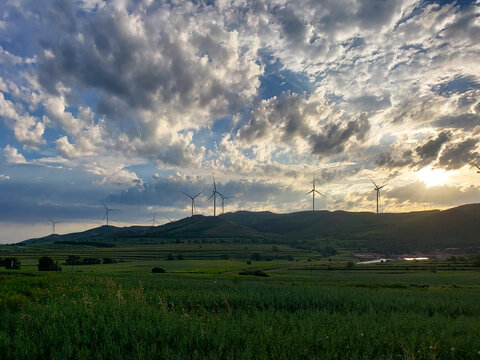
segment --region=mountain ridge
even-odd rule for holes
[[[19,244],[24,245],[32,245],[62,241],[76,241],[109,242],[119,239],[136,244],[138,239],[240,239],[261,242],[275,242],[306,246],[310,245],[335,243],[340,247],[360,247],[375,251],[396,252],[454,247],[465,248],[480,248],[480,204],[468,204],[444,210],[436,210],[378,214],[367,212],[329,211],[325,210],[315,211],[305,211],[282,214],[278,214],[266,211],[260,212],[239,211],[220,215],[216,217],[210,216],[196,215],[156,227],[148,226],[135,226],[125,227],[103,226],[80,232],[62,235],[51,235],[41,238],[28,239]]]

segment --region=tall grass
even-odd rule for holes
[[[320,284],[313,282],[306,284],[285,280],[261,279],[246,280],[160,275],[140,277],[114,277],[64,273],[44,275],[40,278],[11,279],[7,276],[0,277],[0,288],[8,295],[0,295],[3,302],[11,296],[25,296],[19,305],[0,307],[0,359],[260,359],[480,359],[480,307],[478,303],[480,292],[478,287],[438,287],[422,288],[407,286],[375,287],[359,287],[346,284]]]

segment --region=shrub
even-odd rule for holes
[[[225,254],[221,255],[221,258],[224,260],[228,260],[229,259],[229,255],[228,254]]]
[[[21,263],[17,258],[13,257],[9,258],[4,258],[3,262],[5,267],[5,269],[20,269]]]
[[[167,260],[174,260],[174,258],[172,254],[169,254],[167,258]]]
[[[82,263],[84,264],[82,265],[90,265],[99,264],[101,263],[100,259],[94,258],[84,258]]]
[[[346,264],[346,268],[349,269],[353,269],[354,267],[354,262],[352,261],[348,261]]]
[[[57,271],[58,269],[53,259],[47,256],[45,256],[38,259],[38,270],[41,271]]]
[[[111,258],[107,257],[105,257],[102,262],[104,263],[102,264],[110,264],[117,263],[117,261]]]
[[[184,259],[183,255],[180,254],[176,256],[176,259],[179,260],[184,260]]]
[[[251,271],[243,271],[239,272],[239,275],[250,275],[263,277],[267,277],[270,276],[263,271],[261,270],[254,270],[253,272]]]
[[[153,268],[152,269],[152,273],[166,273],[166,272],[163,268],[155,267]]]
[[[82,260],[79,256],[71,255],[67,257],[65,264],[68,265],[82,265]]]

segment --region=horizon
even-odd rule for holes
[[[226,196],[225,212],[248,210],[287,213],[312,210],[312,197],[306,195],[316,177],[316,188],[327,197],[315,196],[315,210],[376,212],[376,196],[371,179],[381,187],[379,213],[392,213],[443,209],[480,202],[480,177],[475,166],[480,164],[480,45],[478,41],[480,2],[472,0],[452,1],[409,0],[390,2],[374,2],[353,0],[317,2],[308,0],[289,2],[260,1],[250,6],[236,3],[181,1],[171,4],[152,2],[84,0],[30,2],[26,0],[6,0],[0,4],[0,231],[0,244],[16,242],[51,232],[50,218],[57,223],[56,232],[67,233],[104,224],[104,203],[116,211],[110,215],[109,224],[149,224],[155,214],[161,223],[191,215],[191,202],[181,191],[193,195],[203,191],[196,202],[195,214],[213,215],[212,201],[206,201],[213,188],[213,174],[219,192]]]
[[[31,237],[11,243],[0,243],[0,245],[12,245],[30,240],[43,238],[55,235],[61,236],[66,235],[70,235],[74,233],[80,233],[91,230],[104,227],[112,227],[122,229],[122,228],[137,227],[151,228],[156,227],[161,227],[165,225],[190,218],[193,216],[191,214],[187,216],[179,219],[167,220],[163,223],[158,223],[154,226],[150,225],[131,223],[114,224],[108,223],[110,225],[102,224],[87,228],[80,228],[81,224],[75,231],[71,231],[67,233],[61,233],[55,232],[55,234],[51,233],[43,236]],[[437,212],[446,211],[461,207],[475,205],[480,205],[480,203],[467,203],[458,206],[442,209],[416,210],[404,212],[389,212],[376,214],[375,212],[367,211],[351,211],[339,209],[335,210],[325,210],[327,209],[311,211],[313,210],[301,210],[292,212],[278,213],[267,210],[257,211],[239,210],[228,212],[216,215],[215,217],[229,214],[234,214],[238,212],[257,213],[268,212],[277,215],[285,215],[304,212],[312,213],[310,212],[327,212],[331,213],[338,212],[359,213],[363,213],[381,216],[384,214],[404,214],[418,212]],[[213,217],[213,214],[194,214],[194,216]]]

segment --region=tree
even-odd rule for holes
[[[58,269],[53,260],[53,259],[47,256],[43,256],[45,257],[41,257],[38,261],[38,270],[41,271],[54,271],[58,270]]]
[[[155,267],[153,268],[152,269],[152,273],[164,273],[166,272],[163,268]]]
[[[67,257],[65,264],[68,265],[82,265],[82,260],[79,256],[71,255]]]
[[[7,269],[20,269],[21,263],[17,258],[13,257],[9,258],[5,258],[3,261],[6,270]]]

